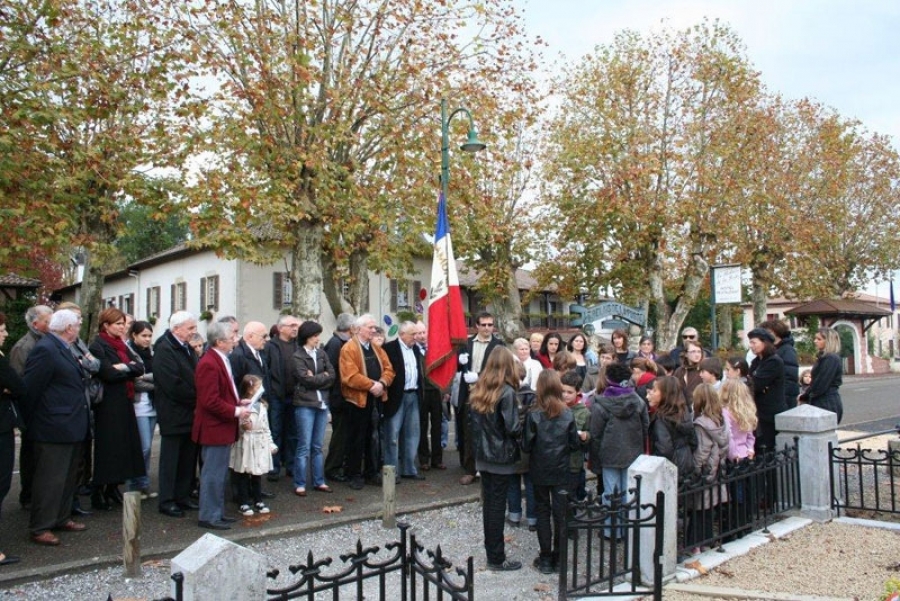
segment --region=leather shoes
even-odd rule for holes
[[[272,499],[276,497],[276,493],[269,492],[265,491],[261,491],[260,495],[261,495],[262,498],[268,499]]]
[[[220,520],[220,522],[225,523],[233,523],[237,521],[237,518],[229,516],[224,516],[224,514]]]
[[[421,480],[425,480],[426,478],[424,475],[420,474],[411,474],[409,475],[402,475],[401,477],[405,479]]]
[[[199,504],[194,501],[189,499],[190,500],[180,501],[176,502],[178,507],[183,510],[197,510],[200,508]]]
[[[429,471],[431,468],[432,467],[428,464],[422,464],[419,469],[423,471]]]
[[[60,540],[53,533],[49,531],[45,531],[40,534],[30,536],[33,543],[46,546],[57,546],[60,544]]]
[[[87,529],[86,525],[82,523],[76,522],[72,520],[69,520],[55,529],[70,532],[79,532],[83,531]]]
[[[171,517],[180,518],[185,516],[184,512],[176,505],[168,505],[159,507],[159,512],[164,515]]]
[[[202,521],[198,521],[198,526],[202,528],[212,529],[217,530],[228,530],[232,527],[228,524],[220,521],[216,522]]]
[[[343,483],[348,482],[349,478],[341,472],[331,472],[333,473],[326,474],[326,478],[331,481]]]

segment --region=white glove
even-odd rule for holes
[[[478,374],[468,371],[463,374],[463,378],[466,383],[471,385],[478,381]]]
[[[467,365],[469,361],[469,354],[467,353],[461,353],[458,358],[458,363],[461,365]]]

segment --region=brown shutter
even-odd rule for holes
[[[396,312],[398,307],[398,282],[393,279],[389,280],[390,284],[390,312]]]
[[[216,311],[220,310],[219,309],[219,276],[214,276],[210,279],[212,280],[213,294],[213,298],[211,299]]]
[[[176,285],[172,283],[171,288],[171,313],[175,313],[176,309]]]
[[[420,302],[419,293],[422,286],[421,281],[415,280],[412,283],[412,288],[410,302],[411,310],[415,312],[417,304]]]
[[[203,277],[200,280],[200,309],[201,313],[207,310],[207,278]]]
[[[273,272],[273,308],[280,311],[282,309],[283,297],[283,276],[282,272]]]

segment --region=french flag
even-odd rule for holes
[[[459,281],[454,256],[446,210],[446,202],[442,192],[439,198],[428,314],[428,340],[425,363],[426,377],[436,386],[442,389],[447,389],[457,369],[457,357],[453,345],[462,344],[466,341],[467,333],[459,288]]]

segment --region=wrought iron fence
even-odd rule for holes
[[[683,555],[691,549],[717,546],[722,551],[721,545],[762,527],[765,533],[777,514],[801,507],[799,460],[797,445],[799,439],[795,438],[793,446],[786,445],[781,450],[762,453],[753,459],[734,462],[725,461],[714,477],[699,473],[688,476],[679,480],[678,509],[680,519],[678,553]]]
[[[832,505],[838,516],[847,510],[870,511],[882,513],[900,514],[900,449],[877,449],[863,448],[859,441],[878,436],[895,433],[900,434],[900,423],[893,429],[840,440],[837,446],[829,442],[830,476],[830,485]],[[840,445],[856,442],[855,447],[844,448]]]
[[[632,593],[652,594],[654,601],[662,600],[662,553],[664,529],[664,492],[658,492],[654,504],[639,504],[641,477],[637,476],[635,488],[598,497],[590,496],[583,501],[571,500],[563,492],[566,514],[561,531],[560,566],[558,598],[564,600],[585,597],[609,597]],[[640,561],[642,544],[641,533],[645,531],[652,533],[653,583],[644,584],[642,580]]]
[[[445,599],[452,601],[472,601],[474,597],[474,560],[470,555],[464,567],[455,567],[456,579],[451,573],[454,565],[443,556],[440,545],[433,551],[425,549],[409,531],[409,524],[402,523],[398,525],[401,539],[383,546],[391,554],[385,558],[378,557],[379,546],[364,547],[358,539],[354,552],[338,556],[345,566],[329,570],[334,560],[330,557],[316,559],[310,550],[304,562],[289,566],[288,570],[297,580],[271,587],[266,589],[267,601],[278,601],[303,598],[314,599],[317,593],[325,593],[328,598],[339,601],[342,591],[352,589],[350,597],[359,600],[376,598],[382,601]],[[157,601],[183,601],[183,574],[177,573],[170,577],[175,583],[175,598],[168,597]],[[281,573],[278,569],[267,572],[267,578],[277,581]],[[390,574],[396,574],[397,581],[388,583]],[[111,595],[107,601],[114,601]]]

